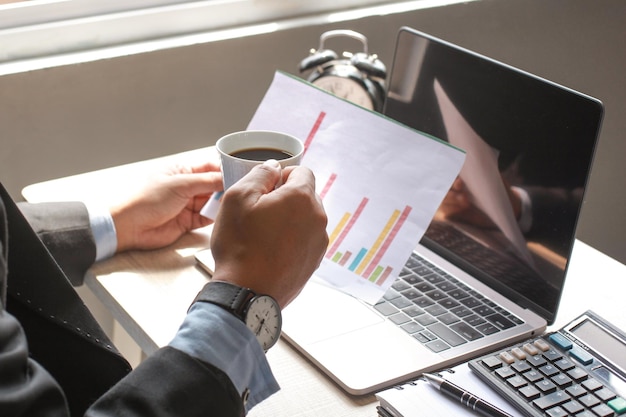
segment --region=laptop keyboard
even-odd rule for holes
[[[440,352],[484,337],[524,323],[517,317],[417,254],[413,253],[405,265],[399,277],[375,306],[374,308],[417,340],[435,352]]]

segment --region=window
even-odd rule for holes
[[[75,0],[27,0],[4,3],[0,0],[0,63],[12,62],[71,53],[154,41],[158,39],[177,40],[188,43],[251,34],[315,22],[347,20],[355,13],[381,14],[460,2],[463,0],[314,0]],[[212,38],[207,38],[210,31]]]

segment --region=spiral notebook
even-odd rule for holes
[[[445,395],[429,384],[426,380],[420,378],[411,382],[384,390],[375,395],[378,400],[383,411],[379,411],[379,416],[406,417],[445,417],[461,415],[474,415],[459,402]],[[516,417],[523,417],[518,411],[502,397],[479,379],[470,369],[467,364],[463,363],[453,368],[438,372],[443,378],[469,391],[473,394]]]

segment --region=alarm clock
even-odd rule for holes
[[[385,91],[386,68],[383,62],[379,60],[376,54],[369,54],[368,49],[367,38],[360,33],[350,30],[333,30],[322,33],[320,37],[320,43],[318,49],[311,49],[309,56],[303,59],[298,67],[301,74],[312,69],[307,80],[313,84],[341,98],[348,100],[368,109],[376,111],[381,111],[384,103]],[[362,43],[362,51],[354,53],[344,51],[341,57],[334,51],[325,47],[326,41],[336,37],[347,37],[355,39]]]

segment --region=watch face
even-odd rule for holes
[[[373,109],[373,103],[366,89],[356,81],[352,79],[340,76],[332,75],[327,75],[314,80],[313,84],[323,89],[332,93],[337,96],[369,109]]]
[[[263,349],[267,351],[271,347],[276,343],[280,335],[281,331],[282,320],[280,308],[274,299],[268,296],[261,295],[252,299],[249,304],[246,314],[246,325],[256,336]]]

